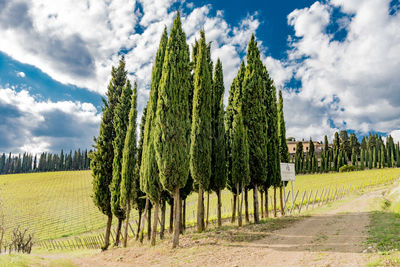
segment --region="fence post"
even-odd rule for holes
[[[309,195],[307,203],[306,210],[308,210],[310,199],[311,201],[312,191],[313,190],[311,190]]]
[[[304,192],[299,208],[299,214],[300,214],[304,199],[304,198],[306,195],[306,191],[304,191]]]
[[[320,206],[322,202],[322,197],[324,193],[324,189],[325,191],[324,187],[321,192],[320,197],[318,201],[318,206]]]
[[[295,197],[293,201],[293,204],[291,208],[291,212],[289,213],[293,214],[294,212],[295,204],[299,191],[299,189],[296,193]]]

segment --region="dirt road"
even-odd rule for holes
[[[104,253],[100,253],[94,256],[76,259],[75,263],[82,266],[226,266],[365,266],[367,259],[363,251],[362,242],[367,238],[367,227],[369,223],[369,203],[381,195],[383,191],[374,191],[362,195],[331,211],[298,220],[279,230],[262,229],[262,226],[254,226],[247,230],[241,229],[227,230],[231,238],[221,237],[223,231],[198,239],[192,237],[183,237],[181,243],[183,247],[176,250],[171,250],[164,244],[154,248],[150,248],[146,245],[133,247],[125,249],[112,249]],[[259,238],[250,238],[255,235]]]

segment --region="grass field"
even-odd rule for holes
[[[57,172],[26,174],[6,175],[0,175],[0,212],[4,213],[5,226],[8,231],[19,225],[23,228],[28,228],[35,233],[36,240],[54,239],[88,232],[105,227],[106,218],[94,205],[91,198],[91,171],[71,171],[69,172]],[[295,191],[299,190],[299,197],[304,190],[319,190],[343,186],[364,187],[371,183],[381,183],[400,176],[400,169],[381,169],[347,173],[335,173],[315,175],[300,175],[296,177]],[[187,217],[188,223],[195,221],[195,209],[197,205],[197,195],[194,193],[187,198]],[[230,192],[226,190],[222,193],[223,217],[229,217],[231,212],[231,202],[232,196]],[[210,219],[216,218],[216,196],[213,192],[210,196]],[[252,212],[252,196],[250,192],[249,197],[250,212]],[[137,212],[133,211],[132,218],[136,217]],[[272,189],[268,195],[272,196]],[[169,214],[167,212],[167,223]]]

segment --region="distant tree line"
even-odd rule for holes
[[[329,146],[327,135],[324,139],[324,146],[317,155],[313,141],[310,138],[310,147],[308,152],[303,152],[303,142],[298,142],[296,148],[296,153],[294,158],[296,173],[322,173],[339,171],[342,166],[354,166],[354,169],[364,170],[364,169],[400,167],[400,156],[399,143],[395,144],[392,136],[388,136],[385,143],[382,137],[376,134],[371,134],[362,138],[362,142],[360,144],[354,133],[349,136],[347,131],[343,130],[340,133],[336,132],[333,139],[333,144]]]
[[[230,87],[228,105],[224,108],[224,86],[222,62],[218,59],[214,65],[211,55],[211,43],[207,42],[204,31],[200,31],[200,39],[195,41],[190,54],[178,12],[168,37],[167,28],[163,32],[153,65],[148,102],[144,110],[140,126],[140,136],[136,136],[137,96],[137,86],[129,81],[125,67],[125,60],[122,56],[118,67],[112,67],[111,78],[103,104],[99,135],[94,138],[94,151],[90,154],[93,177],[93,202],[108,218],[103,250],[109,246],[110,228],[115,217],[118,221],[114,246],[118,246],[123,221],[125,221],[125,232],[122,245],[126,246],[130,208],[137,209],[139,213],[137,239],[143,240],[144,225],[147,221],[147,238],[155,245],[157,228],[160,222],[160,238],[164,237],[166,202],[171,206],[170,232],[174,231],[172,246],[179,246],[179,236],[185,229],[186,199],[191,192],[198,192],[197,215],[197,231],[202,232],[207,227],[209,210],[209,195],[215,193],[217,197],[217,214],[218,226],[222,225],[221,210],[221,192],[225,187],[231,191],[233,200],[232,219],[238,218],[238,225],[242,226],[242,205],[245,212],[244,220],[249,221],[248,192],[253,189],[254,205],[254,222],[258,223],[268,212],[268,188],[274,187],[273,208],[276,217],[277,189],[283,191],[280,176],[280,162],[289,162],[289,155],[286,140],[282,92],[278,93],[263,61],[253,34],[248,45],[246,60],[241,63],[239,70]],[[283,201],[281,192],[280,204],[283,212]]]
[[[88,156],[89,152],[86,150],[82,151],[79,149],[74,151],[70,150],[69,154],[61,150],[60,154],[44,152],[39,155],[33,155],[29,153],[14,155],[11,153],[7,156],[4,152],[0,158],[0,174],[5,174],[26,173],[35,172],[58,171],[81,170],[86,170],[90,169],[90,159]]]

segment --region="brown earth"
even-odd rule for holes
[[[190,233],[182,236],[179,249],[171,250],[169,241],[164,241],[152,248],[146,244],[140,246],[132,242],[132,247],[124,249],[112,249],[92,256],[77,258],[72,261],[80,266],[234,266],[365,266],[368,259],[363,250],[363,242],[367,236],[367,228],[369,224],[369,213],[368,203],[379,197],[383,191],[369,192],[353,199],[338,207],[322,214],[305,217],[287,217],[269,221],[259,225],[250,225],[240,228],[233,226],[225,226],[222,230],[214,229],[202,234]]]

